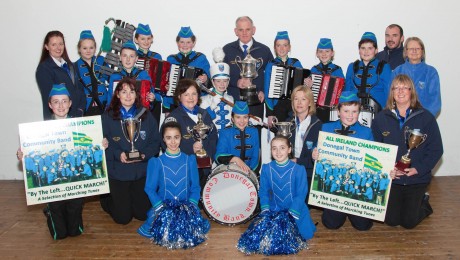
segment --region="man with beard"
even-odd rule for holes
[[[377,59],[385,61],[389,64],[392,70],[393,70],[400,65],[404,63],[403,52],[403,46],[404,38],[403,31],[402,27],[396,24],[391,24],[386,28],[385,33],[385,42],[386,46],[385,46],[383,51],[379,52],[376,56]]]

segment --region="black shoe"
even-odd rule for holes
[[[427,217],[433,213],[433,210],[429,202],[429,197],[430,197],[429,193],[425,193],[423,198],[421,208],[425,210],[426,212],[426,217]]]
[[[44,213],[45,217],[49,217],[50,215],[50,211],[48,207],[45,207],[43,210],[43,215]]]

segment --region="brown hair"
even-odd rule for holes
[[[309,101],[309,110],[308,115],[312,115],[316,113],[316,106],[314,100],[313,94],[311,89],[302,85],[298,85],[300,86],[295,87],[291,94],[291,103],[292,109],[294,114],[296,114],[294,107],[294,98],[296,93],[299,92],[303,92],[306,96]]]
[[[345,102],[339,103],[337,108],[339,112],[341,108],[343,106],[345,106],[358,105],[359,109],[360,112],[361,110],[361,103],[358,101],[351,101],[349,102]]]
[[[120,114],[121,102],[118,96],[119,92],[123,90],[124,85],[128,85],[130,89],[130,90],[134,90],[136,94],[136,98],[134,104],[139,110],[139,112],[142,107],[142,104],[140,96],[139,90],[136,86],[136,82],[134,79],[128,77],[122,78],[115,88],[108,110],[108,111],[112,111],[112,118],[115,120],[119,120],[121,119]],[[146,113],[144,113],[141,117],[141,118],[145,118]]]
[[[176,103],[177,106],[178,104],[179,106],[180,102],[179,96],[187,91],[190,87],[194,87],[196,89],[198,96],[198,100],[197,105],[199,105],[201,100],[200,97],[200,89],[198,85],[195,80],[187,79],[180,79],[178,83],[176,89],[174,93],[174,99]]]
[[[194,35],[190,37],[193,43],[197,42],[196,41],[196,36]],[[182,38],[184,37],[176,36],[176,43],[178,43],[179,42],[181,38]]]
[[[358,49],[360,48],[362,44],[367,43],[372,43],[373,47],[376,49],[378,48],[377,42],[374,41],[369,39],[364,39],[360,40],[358,45]]]
[[[425,60],[426,57],[425,46],[423,42],[420,38],[416,37],[411,37],[407,38],[404,44],[403,55],[404,59],[407,59],[408,46],[407,46],[410,41],[413,41],[418,42],[421,47],[422,53],[422,61]]]
[[[410,108],[412,109],[421,108],[422,106],[418,98],[412,79],[408,76],[404,74],[398,74],[393,80],[391,84],[390,91],[385,108],[390,110],[395,109],[396,105],[394,99],[394,92],[393,88],[399,84],[410,87],[411,96],[410,103]]]
[[[42,50],[40,59],[39,63],[43,62],[43,61],[49,57],[50,57],[49,51],[46,49],[45,45],[47,45],[52,37],[58,37],[62,38],[64,45],[64,49],[62,54],[62,58],[69,64],[69,67],[72,63],[68,55],[65,42],[64,35],[59,31],[51,31],[46,34],[42,47]]]
[[[77,48],[78,54],[81,56],[80,50],[79,50],[81,46],[82,42],[82,41],[87,40],[91,40],[94,44],[96,50],[97,45],[95,39],[91,38],[87,38],[85,39],[81,39],[78,41]]]

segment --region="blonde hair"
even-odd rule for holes
[[[408,76],[404,74],[398,74],[393,80],[391,84],[390,91],[385,108],[390,110],[395,109],[396,105],[394,99],[394,92],[393,88],[397,86],[398,85],[402,85],[410,87],[411,96],[410,101],[410,108],[413,109],[417,108],[421,108],[422,106],[418,98],[412,79]]]
[[[310,88],[302,85],[298,85],[300,86],[295,87],[291,94],[291,104],[294,115],[296,115],[296,112],[294,108],[294,98],[296,93],[299,92],[303,92],[306,96],[309,101],[309,110],[308,115],[312,115],[316,113],[316,106],[314,100],[313,94]]]

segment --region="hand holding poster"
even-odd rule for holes
[[[394,167],[398,146],[391,145],[324,132],[319,133],[317,149],[319,153],[318,159],[315,163],[314,172],[309,199],[309,204],[342,212],[380,221],[384,221],[391,184],[390,172]]]
[[[105,161],[105,155],[104,150],[101,146],[103,138],[101,120],[100,116],[57,120],[20,124],[19,129],[21,148],[23,155],[23,168],[27,205],[31,205],[109,193],[109,187]]]

